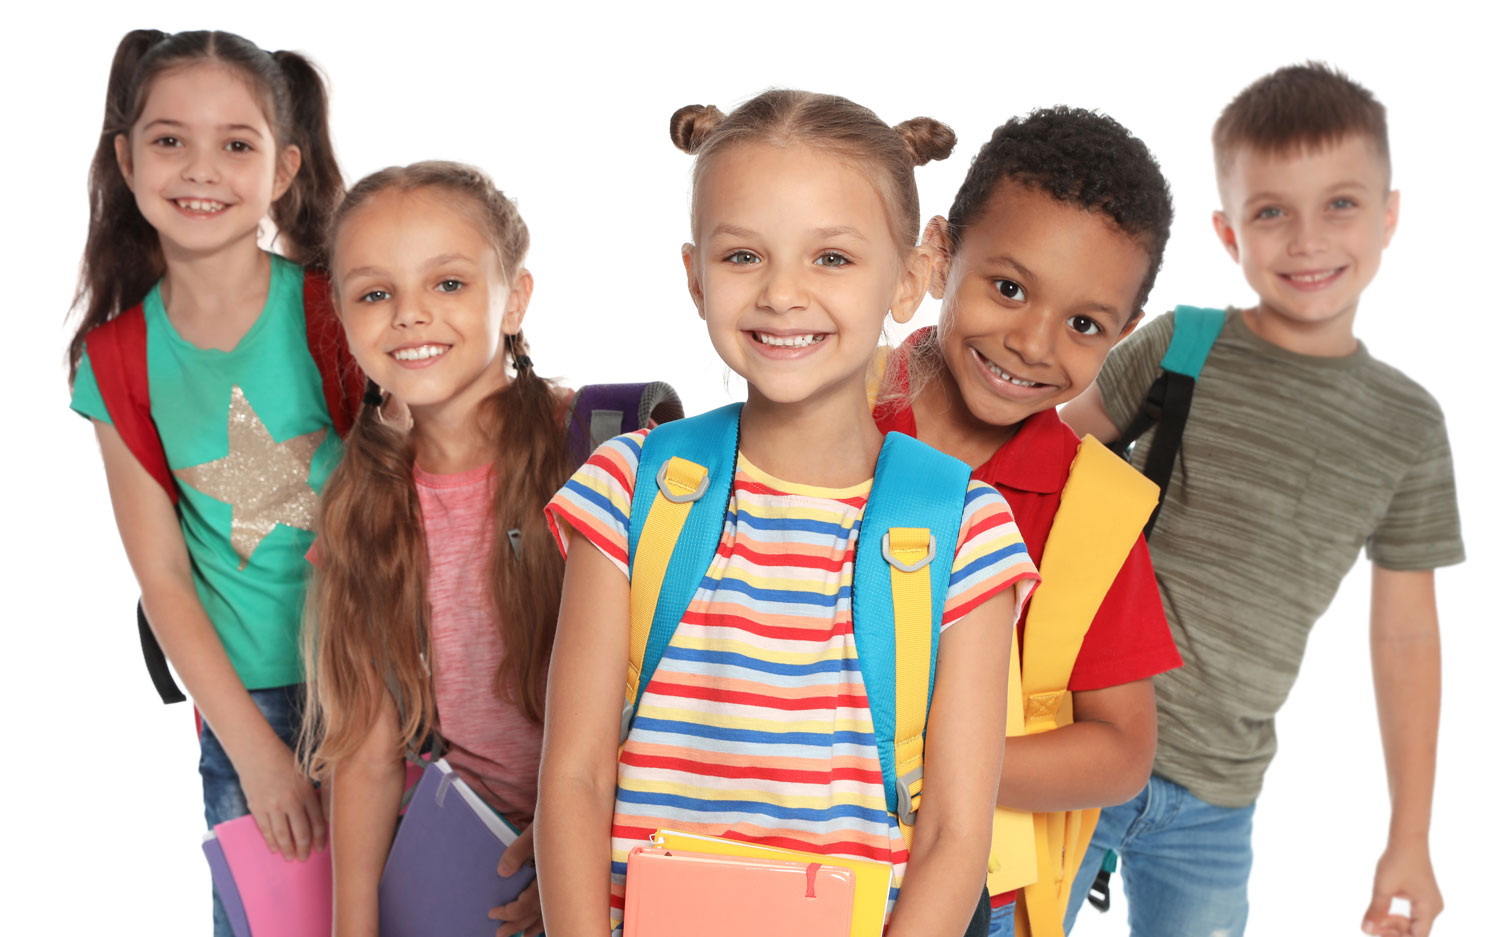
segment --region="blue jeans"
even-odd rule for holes
[[[1015,902],[1010,902],[996,909],[992,909],[988,937],[1015,937],[1015,925],[1014,920]]]
[[[205,720],[200,735],[200,757],[199,770],[203,785],[205,819],[210,830],[215,824],[249,814],[249,809],[236,772],[221,744]],[[282,687],[249,691],[251,697],[277,736],[294,748],[301,723],[304,694],[304,685],[295,684]],[[233,932],[216,892],[213,899],[214,937],[233,937]]]
[[[1248,917],[1248,880],[1252,861],[1251,834],[1254,805],[1237,808],[1218,807],[1197,799],[1182,786],[1153,775],[1144,789],[1130,802],[1104,810],[1073,887],[1065,920],[1065,930],[1070,930],[1102,863],[1105,851],[1112,849],[1119,855],[1131,934],[1154,937],[1243,937]]]

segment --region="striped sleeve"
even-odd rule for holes
[[[1038,578],[1037,572],[1007,503],[1002,495],[990,484],[971,480],[967,494],[944,611],[942,628],[946,629],[971,611],[1012,586],[1018,586],[1014,616],[1018,618]]]
[[[566,557],[570,532],[578,532],[614,562],[617,567],[629,577],[628,538],[631,503],[642,442],[648,431],[642,430],[615,438],[601,445],[545,507],[549,527]]]

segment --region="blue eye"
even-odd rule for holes
[[[1256,219],[1265,220],[1273,220],[1282,216],[1284,213],[1279,207],[1269,206],[1259,210],[1255,216]]]
[[[1329,207],[1335,210],[1348,210],[1357,207],[1357,203],[1353,199],[1346,197],[1339,197],[1332,200]]]
[[[1082,335],[1090,336],[1104,333],[1102,327],[1094,320],[1086,316],[1076,315],[1068,318],[1068,326]]]
[[[1018,282],[1005,278],[1001,278],[994,281],[995,286],[1000,295],[1015,302],[1023,302],[1028,298],[1025,290]]]
[[[455,293],[461,290],[464,284],[460,280],[452,278],[448,278],[439,282],[436,287],[440,292],[451,293]]]
[[[759,259],[752,251],[740,249],[730,252],[724,259],[729,263],[739,265],[745,265],[758,263]]]
[[[836,251],[826,251],[813,262],[826,267],[836,268],[848,265],[852,263],[851,259],[845,255]]]
[[[390,298],[390,294],[385,290],[372,290],[360,296],[357,302],[368,303],[380,302]]]

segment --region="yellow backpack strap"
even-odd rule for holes
[[[932,643],[932,569],[934,540],[928,528],[891,527],[883,549],[889,564],[895,628],[895,714],[894,759],[898,781],[898,820],[906,840],[910,845],[915,811],[920,804],[927,714],[930,695],[930,664],[934,650]]]
[[[1019,734],[1038,734],[1072,722],[1071,694],[1066,690],[1078,652],[1098,609],[1138,537],[1155,504],[1156,487],[1091,436],[1080,442],[1043,555],[1041,581],[1031,599],[1023,653],[1017,656],[1013,642],[1013,672],[1019,662],[1020,686],[1012,685],[1008,699],[1012,707],[1019,707]],[[1097,809],[1034,815],[998,809],[990,868],[991,893],[1025,887],[1024,925],[1036,936],[1061,937],[1062,914],[1070,886],[1098,815]],[[1013,734],[1018,719],[1008,712],[1007,735]],[[1020,854],[1028,851],[1034,854],[1030,863]]]
[[[637,701],[645,655],[659,596],[674,549],[694,502],[704,494],[708,475],[706,467],[674,455],[662,465],[657,478],[657,491],[643,527],[633,560],[630,594],[630,642],[624,708],[622,714],[620,743],[624,743]]]

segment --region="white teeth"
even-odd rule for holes
[[[992,362],[985,360],[986,367],[994,374],[1004,380],[1021,387],[1033,387],[1040,386],[1040,382],[1024,380],[1014,376],[1000,368]]]
[[[1334,276],[1339,270],[1329,270],[1324,272],[1305,274],[1289,274],[1288,277],[1295,282],[1308,283],[1320,282],[1328,279]]]
[[[439,356],[446,352],[448,346],[438,345],[424,345],[399,349],[390,354],[398,360],[406,361],[417,360],[422,360]]]
[[[822,334],[807,334],[791,336],[778,336],[765,333],[755,332],[753,334],[757,341],[768,346],[800,348],[809,346],[822,341],[824,337]]]
[[[224,209],[225,204],[214,200],[192,199],[179,199],[175,201],[180,206],[191,211],[215,213]]]

